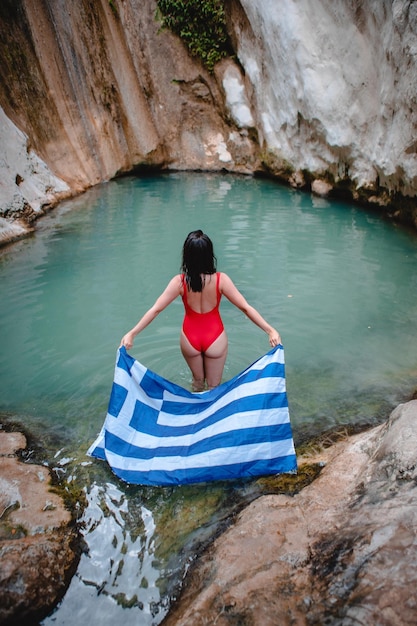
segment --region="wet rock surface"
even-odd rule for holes
[[[164,626],[197,626],[205,624],[229,625],[342,624],[372,624],[384,626],[416,624],[417,606],[414,590],[417,582],[417,511],[415,505],[417,490],[417,400],[398,406],[386,424],[346,439],[323,451],[315,460],[326,464],[319,477],[296,496],[270,495],[259,498],[241,513],[235,522],[198,560],[187,576],[182,594],[164,622]]]
[[[71,514],[65,507],[60,496],[51,491],[51,483],[48,469],[43,466],[25,463],[19,460],[17,452],[26,448],[26,439],[23,434],[15,432],[0,432],[0,624],[34,624],[50,612],[65,592],[78,561],[77,535],[71,520]]]

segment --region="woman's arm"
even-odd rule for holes
[[[132,329],[124,335],[119,346],[125,346],[128,350],[133,346],[134,338],[155,319],[157,315],[167,307],[181,292],[181,275],[173,277],[162,294],[158,297],[153,306],[149,309]]]
[[[221,273],[220,282],[220,290],[230,302],[238,308],[255,324],[268,334],[269,338],[269,344],[273,347],[281,343],[281,338],[277,330],[270,325],[260,314],[254,307],[250,305],[236,287],[233,282],[227,274]]]

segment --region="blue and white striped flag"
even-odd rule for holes
[[[297,466],[288,409],[285,381],[284,350],[280,344],[237,376],[212,390],[200,393],[193,393],[155,374],[129,355],[123,347],[118,350],[114,379],[107,416],[100,434],[88,451],[88,455],[106,460],[116,475],[128,483],[152,485],[169,485],[233,479],[295,471]]]

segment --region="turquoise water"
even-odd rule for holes
[[[115,356],[121,336],[134,325],[180,267],[182,242],[189,231],[201,227],[213,240],[220,270],[228,273],[246,297],[281,334],[285,350],[290,413],[296,442],[338,425],[372,423],[385,419],[394,405],[407,398],[417,383],[417,237],[349,204],[324,200],[279,186],[273,181],[222,175],[181,173],[114,180],[63,204],[40,222],[34,236],[0,250],[0,411],[9,419],[19,421],[41,439],[50,466],[85,489],[89,501],[84,517],[89,554],[84,555],[62,606],[44,624],[62,624],[94,614],[99,624],[111,624],[123,614],[124,624],[157,624],[161,620],[174,586],[178,581],[195,544],[210,536],[213,528],[247,492],[247,485],[221,485],[152,490],[122,486],[105,466],[84,456],[103,423],[112,379]],[[165,377],[188,387],[191,378],[179,350],[179,332],[183,311],[178,299],[138,337],[130,354]],[[230,342],[224,378],[232,377],[269,349],[267,337],[226,301],[220,306]]]

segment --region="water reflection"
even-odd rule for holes
[[[155,626],[163,619],[187,569],[195,554],[205,545],[221,526],[227,525],[231,515],[260,493],[261,487],[255,482],[232,482],[168,487],[144,487],[126,484],[116,479],[107,464],[86,459],[81,452],[78,457],[67,457],[68,448],[63,447],[55,455],[52,470],[70,485],[85,485],[86,504],[80,523],[85,547],[76,573],[64,598],[53,614],[42,622],[43,626],[62,625],[88,622],[93,625],[109,626],[121,620],[128,625]]]
[[[73,624],[77,623],[106,624],[119,623],[121,607],[130,610],[123,612],[123,624],[149,626],[160,623],[167,610],[167,599],[162,602],[158,586],[160,572],[155,554],[155,525],[152,512],[143,505],[135,509],[133,515],[130,509],[131,504],[123,491],[115,484],[107,483],[103,485],[93,484],[87,494],[87,505],[82,519],[84,537],[88,550],[81,557],[77,572],[72,581],[69,589],[57,612],[43,622],[45,626],[49,624]],[[90,612],[93,604],[94,608],[93,622]]]

